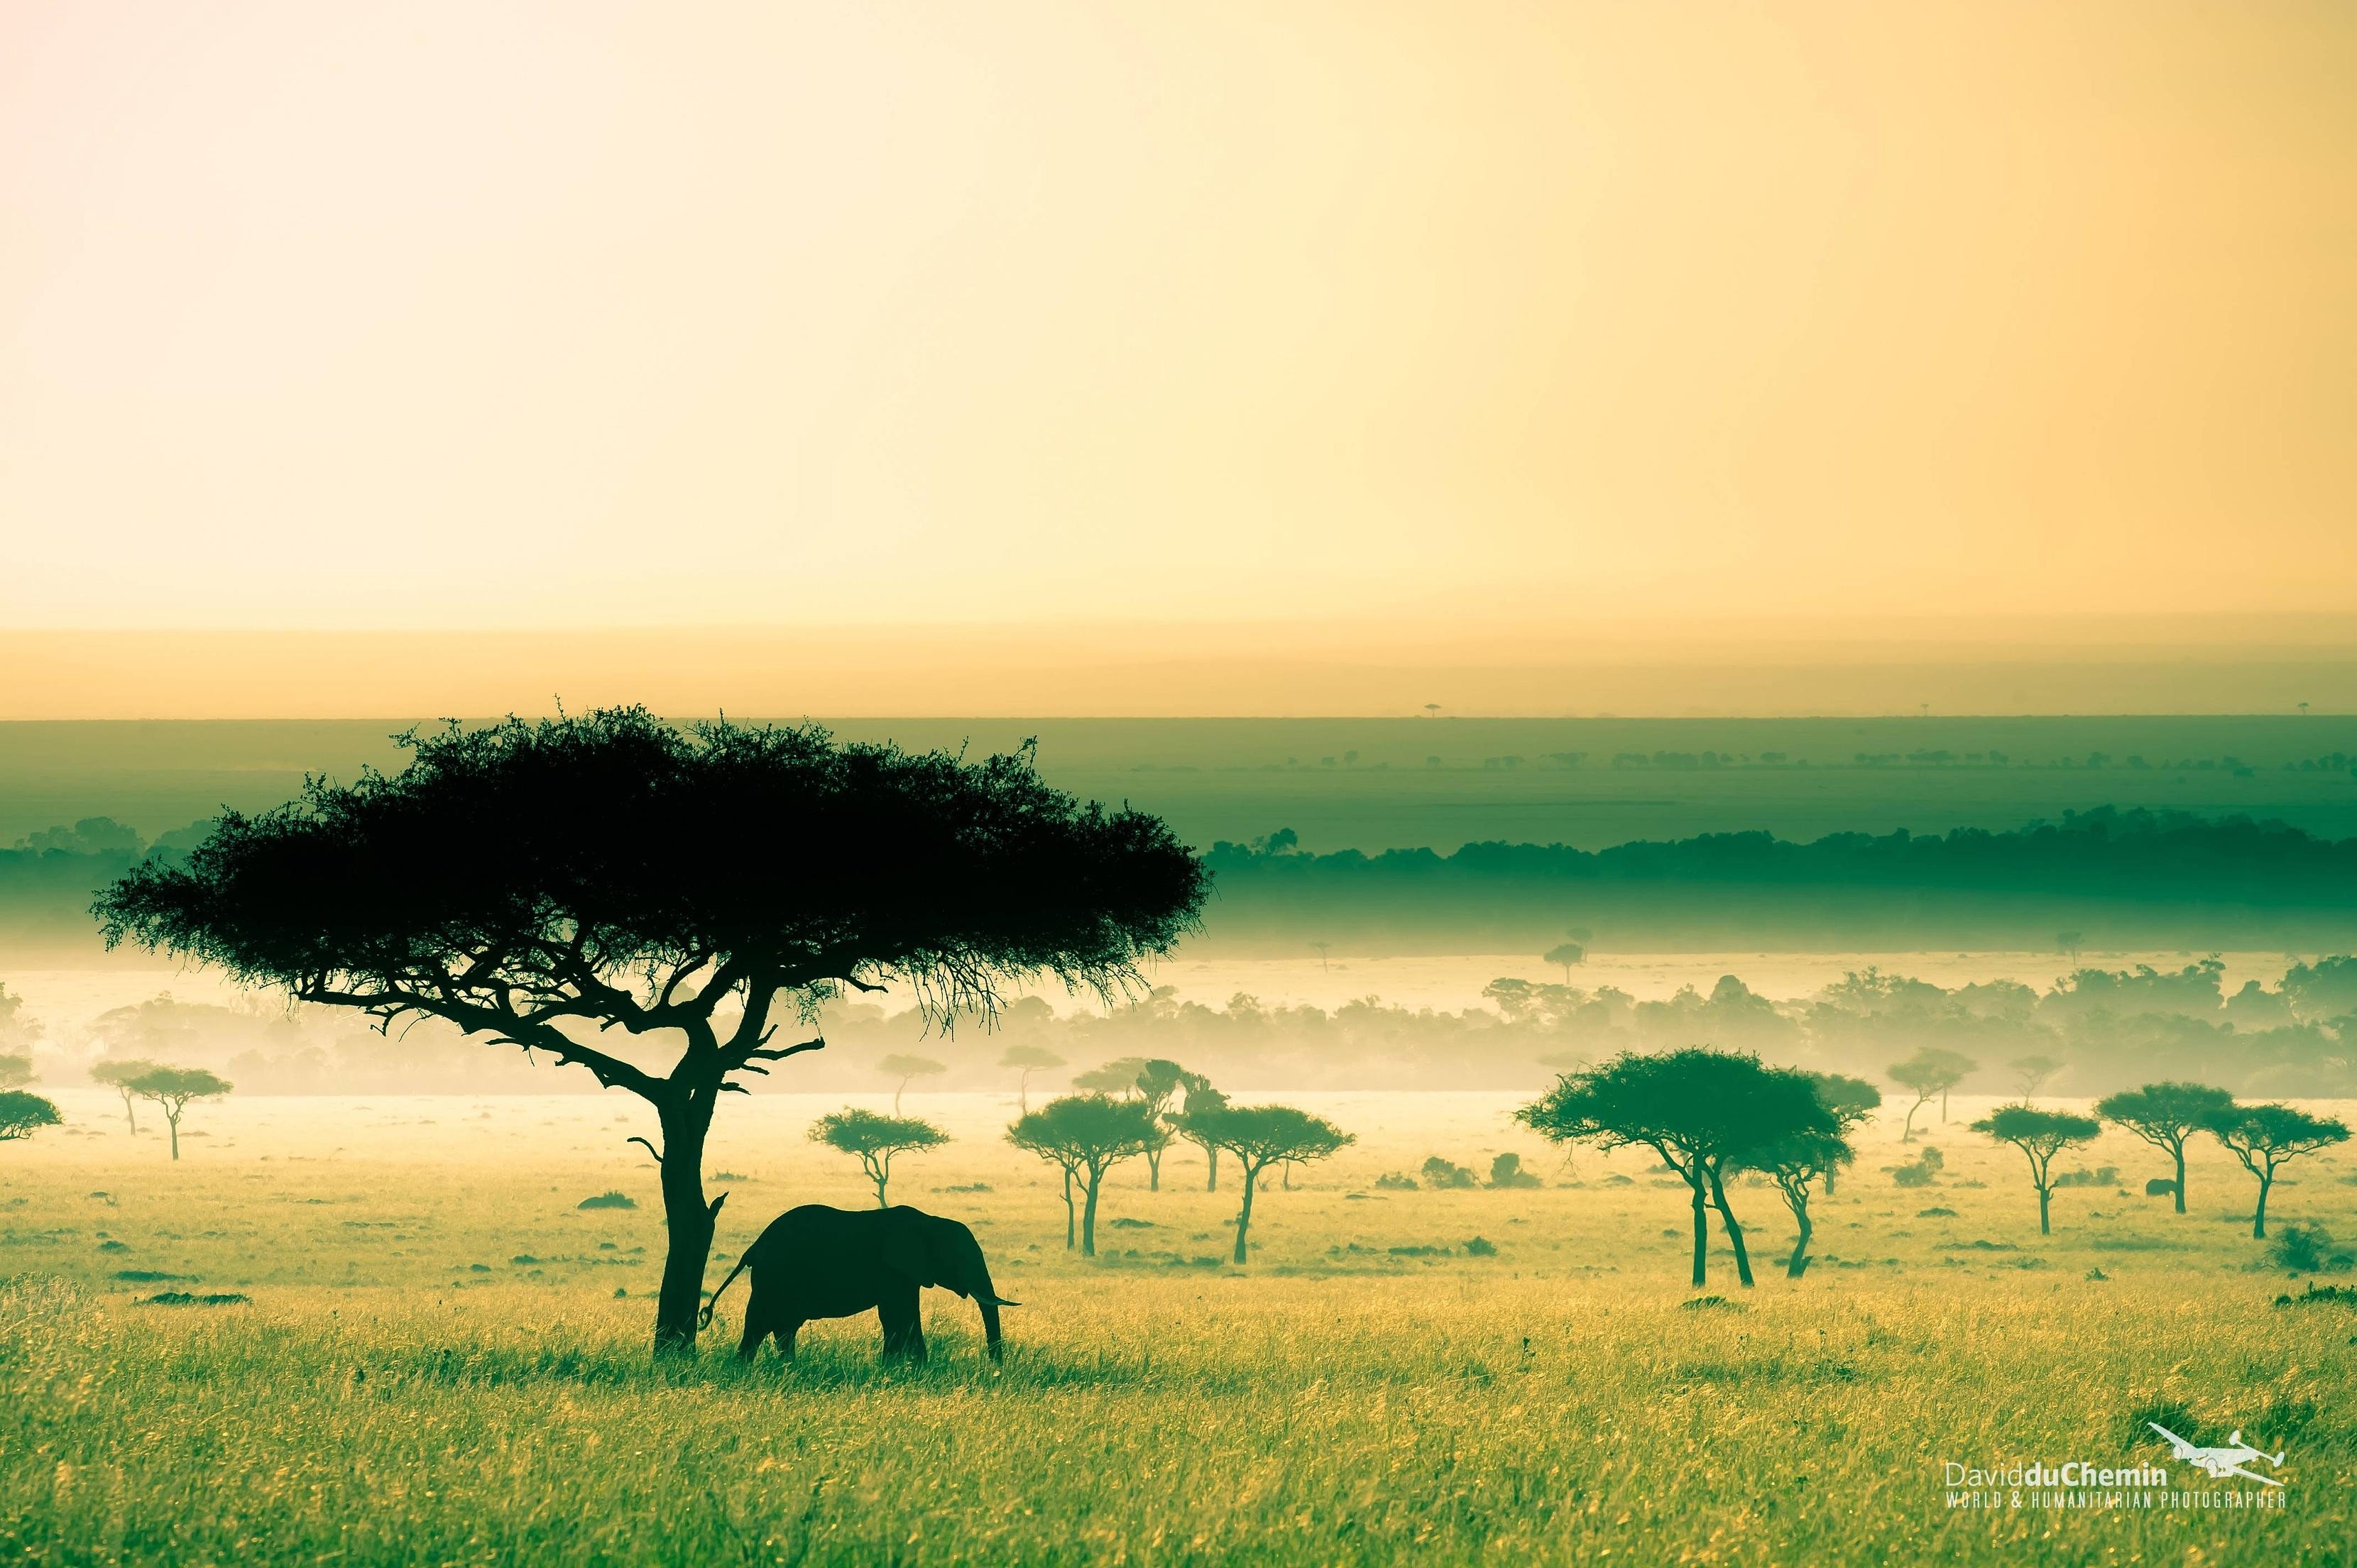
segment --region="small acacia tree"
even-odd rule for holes
[[[1760,1165],[1774,1181],[1797,1225],[1796,1242],[1787,1262],[1787,1278],[1801,1279],[1808,1264],[1807,1251],[1813,1234],[1810,1203],[1813,1184],[1822,1176],[1830,1194],[1834,1170],[1853,1161],[1854,1152],[1843,1133],[1813,1131],[1800,1133],[1775,1145],[1760,1161]]]
[[[136,1134],[135,1105],[136,1095],[130,1086],[132,1080],[157,1069],[161,1064],[144,1058],[102,1060],[91,1068],[90,1076],[93,1081],[116,1090],[122,1098],[131,1133]]]
[[[2253,1230],[2254,1239],[2266,1239],[2266,1203],[2279,1166],[2294,1158],[2347,1140],[2350,1129],[2338,1119],[2317,1116],[2277,1102],[2255,1105],[2234,1105],[2214,1114],[2205,1123],[2205,1128],[2258,1180],[2259,1189]]]
[[[1067,1065],[1064,1058],[1041,1047],[1027,1044],[1009,1046],[1000,1059],[1000,1068],[1019,1070],[1018,1091],[1019,1108],[1021,1114],[1028,1114],[1028,1089],[1029,1078],[1036,1072],[1049,1071]]]
[[[1201,1075],[1189,1075],[1186,1087],[1184,1112],[1176,1122],[1177,1133],[1204,1151],[1207,1162],[1206,1192],[1217,1191],[1220,1145],[1190,1124],[1189,1118],[1200,1112],[1204,1112],[1225,1109],[1230,1103],[1227,1096]]]
[[[1143,1153],[1157,1131],[1144,1102],[1133,1098],[1116,1098],[1101,1092],[1060,1097],[1021,1117],[1006,1134],[1010,1143],[1060,1166],[1063,1173],[1068,1249],[1074,1244],[1074,1183],[1082,1186],[1084,1205],[1077,1230],[1082,1255],[1094,1257],[1094,1229],[1103,1176],[1114,1164]]]
[[[27,1139],[40,1128],[60,1124],[60,1116],[55,1105],[43,1097],[20,1090],[0,1091],[0,1142]]]
[[[1840,1135],[1840,1127],[1809,1076],[1794,1069],[1765,1068],[1752,1054],[1692,1047],[1656,1056],[1624,1053],[1598,1067],[1563,1077],[1544,1097],[1515,1112],[1518,1121],[1553,1140],[1591,1142],[1606,1151],[1639,1145],[1651,1149],[1688,1184],[1693,1222],[1693,1284],[1705,1283],[1707,1246],[1706,1205],[1717,1208],[1735,1257],[1740,1283],[1754,1283],[1742,1232],[1725,1194],[1725,1177],[1743,1169],[1765,1169],[1772,1152],[1797,1137]]]
[[[2102,1131],[2096,1120],[2072,1112],[2044,1111],[2022,1103],[1999,1107],[1987,1117],[1972,1124],[1971,1129],[2017,1147],[2026,1155],[2038,1195],[2041,1234],[2050,1234],[2050,1204],[2053,1183],[2050,1164],[2054,1155],[2066,1148],[2091,1142]]]
[[[1156,1137],[1144,1151],[1149,1165],[1149,1191],[1159,1191],[1159,1158],[1174,1139],[1173,1102],[1185,1091],[1195,1076],[1174,1061],[1152,1058],[1144,1063],[1135,1079],[1135,1091],[1146,1105],[1157,1131]]]
[[[2041,1055],[2029,1055],[2016,1058],[2009,1063],[2023,1091],[2025,1101],[2030,1101],[2061,1069],[2061,1064],[2050,1058]]]
[[[178,1160],[178,1132],[188,1104],[199,1100],[226,1096],[234,1086],[207,1069],[157,1066],[128,1081],[129,1091],[157,1105],[166,1116],[170,1131],[171,1159]]]
[[[1552,948],[1542,955],[1542,961],[1559,967],[1564,971],[1566,985],[1570,983],[1572,968],[1583,962],[1587,955],[1586,949],[1579,941],[1566,940]]]
[[[1136,1093],[1138,1078],[1147,1065],[1144,1058],[1128,1057],[1117,1058],[1076,1075],[1071,1079],[1072,1087],[1082,1091],[1119,1095]]]
[[[1938,1047],[1921,1047],[1909,1058],[1888,1068],[1890,1079],[1917,1094],[1914,1103],[1909,1110],[1901,1142],[1911,1142],[1913,1115],[1932,1098],[1940,1098],[1942,1122],[1947,1120],[1947,1094],[1979,1065],[1960,1053]]]
[[[2171,1156],[2174,1165],[2174,1210],[2179,1215],[2186,1213],[2186,1140],[2233,1109],[2233,1098],[2227,1090],[2209,1085],[2165,1080],[2106,1096],[2094,1106],[2096,1115],[2123,1128]]]
[[[1243,1193],[1232,1256],[1234,1263],[1244,1264],[1248,1258],[1248,1233],[1254,1195],[1262,1171],[1274,1163],[1303,1163],[1326,1158],[1356,1140],[1329,1122],[1293,1107],[1275,1105],[1244,1107],[1222,1104],[1219,1108],[1189,1109],[1184,1122],[1190,1138],[1232,1153],[1242,1168]]]
[[[917,1078],[942,1075],[947,1071],[946,1064],[926,1058],[906,1054],[891,1054],[881,1058],[877,1065],[880,1071],[898,1079],[894,1094],[893,1115],[900,1115],[902,1096],[910,1082]]]
[[[225,812],[206,842],[178,861],[147,861],[97,900],[105,937],[218,965],[241,982],[283,985],[297,1001],[357,1009],[383,1026],[419,1015],[587,1072],[653,1106],[660,1124],[666,1248],[654,1329],[658,1349],[692,1348],[718,1203],[704,1197],[704,1154],[716,1103],[778,1062],[825,1042],[776,1043],[781,1019],[811,1018],[840,992],[908,983],[931,1022],[996,1017],[1004,987],[1045,974],[1108,1000],[1139,983],[1136,964],[1193,929],[1208,873],[1157,817],[1081,803],[1041,779],[1030,747],[976,762],[880,745],[838,745],[823,726],[674,725],[634,708],[404,736],[410,766],[344,785],[317,778],[296,801],[258,817]]]
[[[1806,1072],[1820,1101],[1834,1116],[1836,1126],[1844,1138],[1871,1119],[1882,1102],[1882,1094],[1875,1085],[1866,1079],[1841,1074]],[[1826,1164],[1823,1170],[1825,1196],[1835,1195],[1837,1167],[1850,1162],[1844,1160]]]
[[[809,1137],[816,1142],[857,1157],[875,1188],[879,1208],[889,1207],[888,1189],[892,1160],[896,1155],[931,1150],[952,1141],[946,1132],[921,1119],[884,1116],[863,1109],[849,1108],[820,1118],[810,1130]]]

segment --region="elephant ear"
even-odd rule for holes
[[[898,1208],[888,1210],[880,1257],[885,1265],[921,1287],[943,1284],[942,1259],[933,1244],[932,1229],[938,1221],[915,1210]]]

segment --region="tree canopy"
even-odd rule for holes
[[[1079,1233],[1081,1250],[1085,1256],[1094,1256],[1093,1231],[1103,1176],[1111,1165],[1143,1153],[1161,1132],[1144,1101],[1096,1092],[1060,1097],[1021,1117],[1006,1134],[1009,1143],[1060,1166],[1066,1176],[1065,1200],[1068,1213],[1068,1247],[1073,1241],[1071,1182],[1082,1184],[1085,1205]]]
[[[1622,1054],[1598,1067],[1564,1076],[1543,1098],[1515,1112],[1518,1121],[1555,1141],[1592,1143],[1608,1151],[1639,1144],[1652,1150],[1689,1184],[1693,1218],[1693,1283],[1705,1283],[1707,1246],[1706,1201],[1717,1208],[1737,1260],[1739,1281],[1753,1283],[1741,1231],[1725,1195],[1724,1177],[1743,1169],[1765,1170],[1775,1149],[1810,1133],[1838,1139],[1844,1130],[1811,1075],[1793,1069],[1764,1067],[1756,1056],[1696,1047],[1657,1055]]]
[[[163,1109],[170,1132],[171,1158],[178,1159],[178,1128],[188,1105],[195,1101],[228,1095],[234,1086],[208,1069],[152,1065],[145,1071],[125,1080],[124,1087],[128,1092],[156,1103]]]
[[[1973,1130],[2019,1148],[2028,1159],[2039,1197],[2041,1235],[2050,1233],[2050,1207],[2053,1183],[2050,1167],[2052,1157],[2065,1148],[2093,1140],[2101,1132],[2100,1123],[2093,1118],[2071,1112],[2043,1110],[2025,1104],[2001,1105],[1988,1116],[1972,1124]]]
[[[942,1129],[921,1119],[883,1115],[862,1109],[850,1108],[822,1117],[809,1131],[811,1140],[857,1157],[875,1187],[879,1208],[888,1207],[888,1187],[894,1155],[936,1148],[952,1140]]]
[[[2291,1159],[2344,1141],[2351,1135],[2347,1125],[2336,1118],[2319,1116],[2281,1103],[2232,1105],[2209,1116],[2204,1126],[2259,1182],[2259,1192],[2254,1218],[2254,1238],[2265,1239],[2266,1203],[2279,1166]]]
[[[54,1103],[40,1096],[19,1090],[0,1091],[0,1141],[15,1141],[30,1137],[38,1129],[61,1124],[59,1113]]]
[[[1934,1096],[1942,1099],[1944,1122],[1946,1094],[1978,1067],[1978,1062],[1960,1053],[1941,1047],[1924,1047],[1887,1069],[1892,1080],[1915,1092],[1917,1098],[1907,1117],[1902,1141],[1911,1141],[1913,1113]]]
[[[805,1017],[839,991],[902,983],[944,1027],[963,1015],[995,1019],[1006,983],[1043,973],[1108,998],[1135,984],[1138,960],[1165,952],[1195,924],[1209,874],[1157,817],[1079,802],[1041,779],[1029,747],[981,760],[835,740],[820,725],[669,725],[640,707],[407,734],[408,767],[343,784],[314,778],[294,802],[256,815],[230,811],[185,858],[140,864],[95,904],[106,937],[219,966],[241,982],[281,985],[300,1001],[356,1008],[383,1023],[419,1014],[569,1063],[653,1102],[662,1120],[668,1250],[658,1312],[658,1344],[691,1345],[716,1208],[703,1199],[702,1153],[717,1095],[821,1040],[773,1044],[781,999]],[[585,1037],[592,1030],[681,1042],[667,1073]]]
[[[28,1055],[8,1053],[0,1055],[0,1090],[16,1089],[33,1080],[33,1062]]]
[[[1355,1137],[1320,1118],[1293,1107],[1281,1105],[1235,1106],[1222,1102],[1196,1111],[1190,1107],[1181,1124],[1188,1136],[1208,1147],[1225,1149],[1235,1156],[1243,1170],[1243,1200],[1236,1226],[1233,1262],[1241,1265],[1248,1260],[1248,1230],[1260,1173],[1275,1162],[1301,1163],[1326,1158],[1355,1142]]]
[[[2188,1138],[2233,1109],[2234,1099],[2227,1090],[2209,1085],[2171,1080],[2154,1083],[2105,1097],[2093,1107],[2097,1117],[2120,1126],[2172,1156],[2175,1165],[2173,1207],[2179,1215],[2186,1212],[2184,1144]]]

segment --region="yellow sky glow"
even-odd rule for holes
[[[1598,618],[2276,614],[2357,603],[2357,8],[2317,4],[1590,5],[1243,4],[136,5],[76,1],[0,12],[0,628],[486,628],[1129,624],[1145,650],[1194,625],[1310,626],[1335,619],[1566,636]]]

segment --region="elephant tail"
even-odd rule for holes
[[[699,1313],[697,1323],[699,1329],[709,1326],[720,1296],[752,1261],[750,1249],[740,1260],[737,1264],[713,1293]]]

